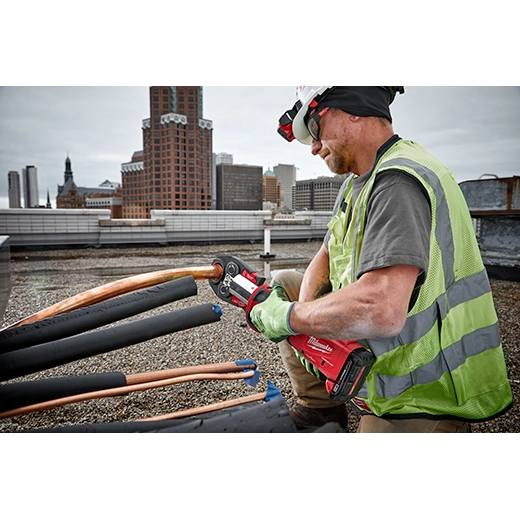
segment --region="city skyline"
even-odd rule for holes
[[[74,162],[76,183],[82,186],[96,186],[105,180],[121,182],[121,164],[129,161],[134,153],[142,148],[142,121],[148,117],[148,87],[0,87],[0,208],[8,208],[8,171],[22,171],[28,164],[38,168],[39,203],[44,205],[48,190],[54,208],[58,185],[63,177],[63,166],[67,151]],[[420,143],[449,166],[459,182],[488,174],[504,177],[515,175],[520,147],[520,87],[406,87],[405,95],[398,97],[391,106],[395,133]],[[285,143],[276,132],[278,117],[294,103],[295,87],[204,87],[204,118],[213,121],[213,153],[232,153],[235,163],[261,166],[264,172],[278,164],[294,164],[297,169],[297,181],[331,174],[320,159],[312,156],[309,147],[294,143]]]

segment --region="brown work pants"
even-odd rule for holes
[[[308,372],[296,356],[292,347],[287,341],[281,341],[279,345],[280,353],[290,379],[294,395],[300,404],[309,408],[330,408],[338,405],[337,401],[332,400],[329,396],[324,383]],[[420,419],[410,419],[390,420],[370,415],[361,417],[357,433],[461,433],[467,431],[467,423],[461,421]],[[290,300],[294,302],[298,300],[303,274],[295,271],[282,270],[275,273],[270,284],[277,282],[282,284]]]

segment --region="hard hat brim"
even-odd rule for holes
[[[299,110],[293,121],[293,133],[295,138],[301,143],[307,145],[311,145],[313,140],[310,134],[304,121],[304,118],[308,110],[308,105]]]
[[[322,86],[320,87],[306,87],[313,89],[306,98],[302,100],[302,106],[296,115],[293,121],[293,135],[301,144],[312,145],[313,139],[308,130],[304,120],[311,103],[315,98],[324,94],[327,90],[333,88],[330,86]]]

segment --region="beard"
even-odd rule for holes
[[[334,174],[341,175],[346,173],[350,173],[351,169],[351,166],[345,157],[332,152],[331,151],[327,157],[326,156],[327,161],[326,163],[329,170]]]

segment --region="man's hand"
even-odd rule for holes
[[[281,284],[275,283],[272,288],[269,297],[263,302],[254,306],[249,315],[249,319],[254,326],[267,338],[274,342],[279,342],[287,338],[288,336],[296,334],[289,326],[289,319],[290,313],[295,302],[290,302]]]

